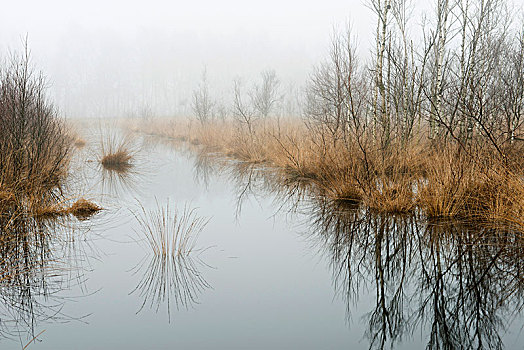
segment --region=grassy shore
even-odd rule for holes
[[[524,232],[524,146],[521,142],[508,145],[504,150],[504,157],[488,146],[477,143],[475,147],[465,148],[453,142],[437,142],[424,136],[411,140],[409,144],[392,144],[386,151],[375,143],[370,135],[354,139],[325,134],[321,137],[299,120],[282,120],[270,119],[257,123],[251,133],[239,123],[228,121],[201,123],[159,119],[149,123],[134,122],[129,125],[133,130],[199,145],[209,151],[249,163],[258,163],[276,169],[283,182],[305,181],[311,184],[314,193],[341,202],[358,203],[378,212],[390,214],[410,214],[417,211],[429,218],[446,218],[472,221],[482,225],[505,224]],[[419,135],[425,135],[421,129]]]

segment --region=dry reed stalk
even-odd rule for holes
[[[162,207],[157,203],[157,207],[151,210],[147,210],[140,204],[140,214],[135,214],[135,217],[139,224],[141,229],[139,234],[145,236],[147,242],[155,256],[170,256],[174,257],[187,255],[194,251],[197,242],[198,236],[208,223],[209,219],[197,216],[196,209],[190,209],[187,205],[181,210],[171,207],[169,203]]]

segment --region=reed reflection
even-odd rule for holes
[[[157,208],[152,210],[146,210],[143,206],[135,216],[140,228],[136,231],[148,247],[148,253],[135,269],[135,274],[141,275],[140,281],[130,294],[137,294],[143,301],[137,312],[138,313],[148,306],[158,312],[164,305],[170,322],[172,306],[179,310],[183,308],[188,309],[199,303],[200,294],[211,287],[201,272],[202,267],[209,267],[199,256],[207,249],[197,248],[198,236],[208,223],[208,219],[198,216],[195,209],[191,209],[187,205],[182,209],[178,209],[168,203],[164,206],[160,206],[157,202]]]

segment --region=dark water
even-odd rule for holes
[[[107,209],[84,222],[74,219],[33,224],[31,238],[20,255],[25,266],[15,277],[0,280],[2,349],[23,348],[36,334],[40,336],[27,348],[44,349],[97,349],[110,348],[143,349],[362,349],[372,348],[417,349],[493,348],[522,349],[523,261],[524,249],[511,231],[480,231],[473,226],[446,223],[424,224],[413,218],[381,217],[343,203],[335,203],[308,197],[307,186],[275,179],[269,171],[232,162],[227,165],[189,151],[143,138],[133,171],[123,174],[105,172],[96,164],[96,150],[87,149],[79,153],[71,187]],[[141,206],[150,211],[169,202],[171,206],[196,208],[198,215],[209,219],[192,254],[167,262],[156,258],[145,242],[135,215],[139,215]]]

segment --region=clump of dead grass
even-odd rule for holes
[[[122,135],[113,130],[102,131],[101,148],[101,154],[100,163],[104,169],[117,172],[125,172],[129,170],[133,167],[132,161],[135,154],[136,153],[132,145],[132,141],[130,135]]]
[[[70,208],[68,208],[66,212],[75,216],[80,219],[86,219],[90,217],[98,212],[102,210],[102,208],[96,204],[90,201],[83,198],[79,198]]]
[[[78,137],[74,139],[73,145],[78,148],[82,148],[85,147],[86,143],[87,143],[85,139]]]
[[[169,203],[163,206],[159,205],[157,201],[157,206],[155,209],[147,210],[142,206],[140,206],[140,212],[135,217],[141,228],[138,233],[144,236],[153,253],[157,256],[170,257],[182,256],[190,254],[195,248],[197,241],[199,235],[208,223],[209,219],[198,216],[195,208],[191,208],[187,205],[181,210]]]
[[[102,157],[101,163],[105,169],[109,170],[120,171],[120,172],[125,171],[132,167],[131,161],[132,157],[127,150],[119,150],[114,153],[107,154]]]
[[[34,218],[41,219],[52,219],[69,215],[73,215],[80,220],[86,220],[103,209],[103,208],[92,202],[81,197],[70,206],[64,202],[40,203],[36,201],[32,203],[29,211]]]

